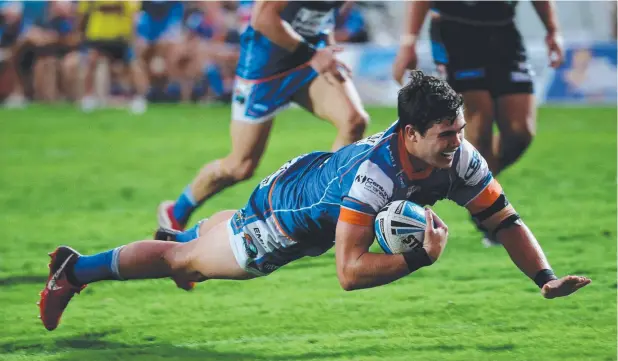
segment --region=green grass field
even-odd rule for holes
[[[193,360],[277,361],[298,360],[575,360],[616,360],[616,109],[550,108],[540,109],[538,138],[522,160],[499,177],[507,195],[539,239],[557,273],[576,273],[592,277],[593,283],[570,298],[543,300],[536,286],[516,269],[502,248],[484,249],[464,210],[445,202],[435,208],[450,227],[449,245],[439,262],[389,286],[345,293],[338,284],[333,253],[297,261],[264,278],[245,282],[207,281],[190,293],[176,289],[171,280],[97,283],[72,300],[59,328],[50,334],[38,320],[36,302],[47,275],[48,252],[65,243],[84,253],[94,253],[136,240],[149,238],[155,226],[155,208],[161,200],[175,198],[205,161],[227,154],[229,109],[161,106],[139,118],[117,109],[84,115],[69,107],[35,107],[22,111],[0,110],[0,316],[0,360]],[[242,207],[256,182],[290,158],[306,151],[330,149],[334,128],[298,110],[289,110],[277,120],[268,149],[254,179],[222,193],[205,204],[197,216],[206,217],[217,210]],[[394,109],[372,108],[371,134],[386,127],[397,117]]]

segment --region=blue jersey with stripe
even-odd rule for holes
[[[469,142],[464,140],[455,154],[452,166],[447,169],[428,169],[422,174],[410,172],[409,160],[396,122],[384,132],[379,133],[347,146],[334,153],[326,152],[316,152],[298,157],[284,164],[280,169],[263,180],[252,195],[249,205],[253,210],[261,210],[262,214],[255,216],[265,219],[272,216],[279,230],[286,236],[298,242],[327,243],[334,242],[336,225],[341,212],[373,218],[388,202],[407,199],[421,205],[430,205],[441,199],[450,199],[462,206],[466,205],[487,188],[493,178],[485,161]]]
[[[282,73],[308,62],[311,58],[293,58],[290,52],[280,47],[249,25],[241,36],[240,45],[240,55],[236,73],[241,78],[252,80],[258,80]],[[328,33],[334,29],[336,15],[343,2],[339,1],[290,1],[279,15],[286,22],[309,43],[319,46],[323,43]]]

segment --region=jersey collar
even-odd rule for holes
[[[426,178],[430,175],[433,170],[433,166],[429,166],[425,169],[421,171],[415,171],[409,158],[405,145],[403,130],[399,128],[397,138],[397,143],[398,153],[399,162],[405,174],[409,180],[417,180]]]

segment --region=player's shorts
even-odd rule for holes
[[[136,32],[138,37],[142,39],[147,43],[152,44],[160,41],[177,42],[182,41],[183,25],[183,8],[181,5],[172,7],[171,11],[163,19],[155,19],[149,14],[142,11],[139,15]]]
[[[494,98],[509,94],[524,93],[533,94],[533,78],[534,74],[528,61],[521,35],[514,24],[494,27],[466,25],[441,19],[432,18],[430,32],[434,62],[440,67],[446,66],[446,77],[450,85],[459,93],[472,90],[488,90]]]
[[[244,208],[237,211],[228,222],[228,232],[230,239],[230,244],[236,259],[240,267],[252,274],[259,276],[267,275],[288,263],[306,256],[314,257],[322,254],[329,250],[333,245],[332,241],[320,244],[316,242],[298,242],[290,238],[282,228],[273,213],[272,198],[280,196],[274,189],[278,176],[285,176],[286,167],[295,162],[302,167],[303,162],[311,162],[314,158],[306,155],[297,158],[287,163],[276,172],[263,180],[253,192]],[[295,173],[290,177],[296,177]]]
[[[278,113],[287,108],[290,104],[294,95],[302,88],[314,80],[319,74],[308,65],[304,65],[268,78],[255,80],[247,80],[236,76],[232,100],[232,119],[236,121],[242,121],[250,123],[261,123],[271,119]]]
[[[127,41],[123,40],[87,40],[84,45],[86,49],[93,49],[110,58],[115,60],[119,60],[127,63],[131,62],[134,58],[134,53],[133,49]]]

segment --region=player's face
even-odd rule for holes
[[[418,141],[417,145],[418,157],[430,165],[439,168],[447,168],[451,167],[454,158],[454,154],[461,144],[464,138],[464,128],[466,124],[463,114],[460,114],[452,124],[448,121],[437,123],[427,130],[424,137],[417,137]]]

